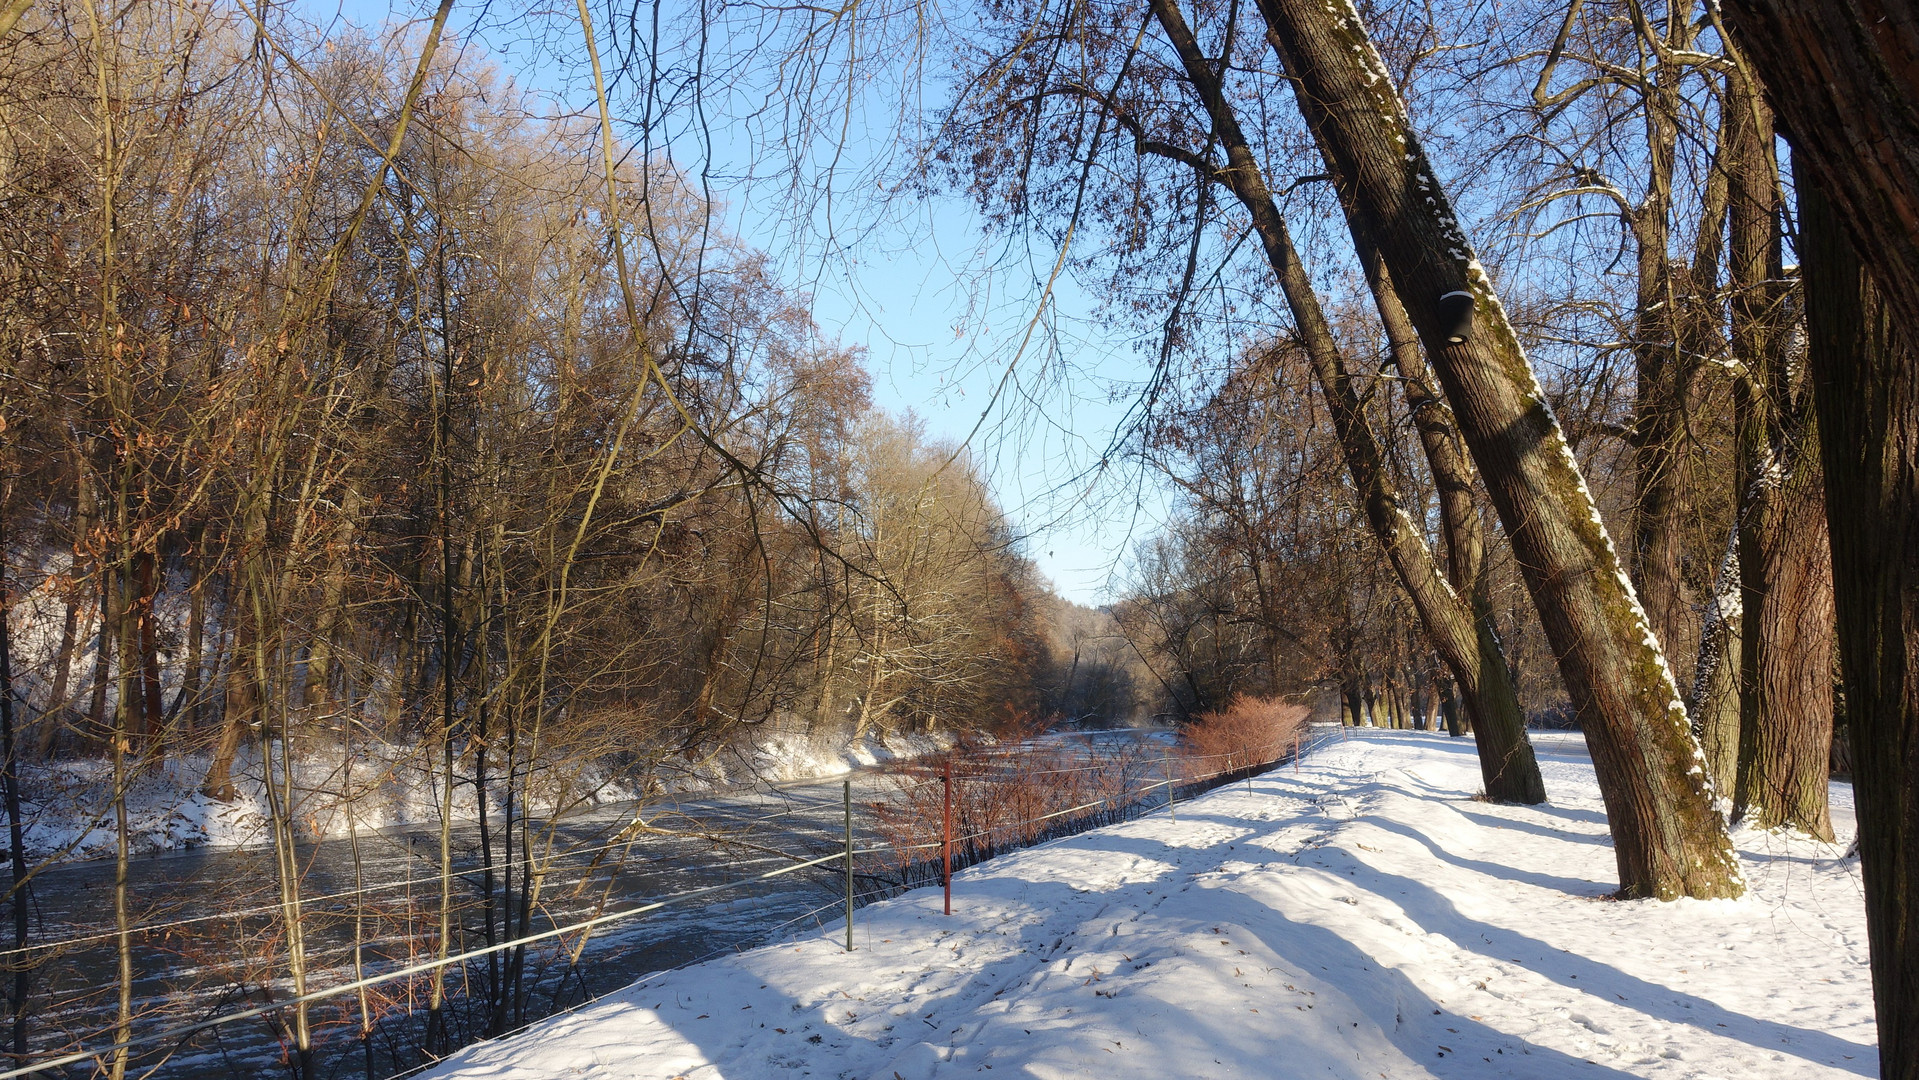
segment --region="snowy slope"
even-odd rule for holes
[[[1034,1078],[1336,1077],[1341,1078],[1643,1077],[1756,1080],[1878,1075],[1857,863],[1807,839],[1745,832],[1737,838],[1754,891],[1742,901],[1613,902],[1614,864],[1590,765],[1577,736],[1536,736],[1553,805],[1526,809],[1475,802],[1478,774],[1470,745],[1422,733],[1371,732],[1310,754],[1298,776],[1286,768],[1180,805],[1176,822],[1161,814],[1004,857],[955,878],[955,916],[942,917],[937,890],[923,890],[858,912],[855,953],[844,953],[833,931],[654,977],[513,1039],[467,1048],[427,1076],[475,1079],[843,1077],[907,1080],[987,1071]],[[1843,842],[1853,834],[1850,788],[1834,785],[1834,819]]]

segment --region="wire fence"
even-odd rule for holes
[[[1177,806],[1180,799],[1263,771],[1312,747],[1297,730],[1257,748],[1210,754],[1143,742],[1103,751],[973,749],[894,765],[861,777],[864,789],[856,805],[851,778],[843,788],[844,830],[831,829],[840,798],[744,818],[725,807],[706,823],[683,814],[693,828],[625,828],[615,839],[458,867],[459,880],[539,868],[554,888],[555,902],[540,905],[542,928],[429,956],[441,944],[420,931],[421,899],[440,879],[410,876],[305,896],[305,917],[336,930],[350,921],[353,935],[313,949],[308,958],[352,956],[313,973],[354,975],[296,995],[286,974],[274,971],[273,947],[285,935],[283,904],[243,904],[228,910],[149,922],[137,928],[143,941],[168,943],[192,930],[219,929],[212,937],[249,953],[246,978],[231,978],[209,1004],[205,988],[185,1000],[208,1014],[182,1020],[178,980],[167,980],[134,1033],[100,1012],[111,982],[52,992],[41,1016],[64,1018],[70,1031],[43,1024],[62,1038],[0,1072],[0,1078],[103,1073],[116,1055],[175,1063],[173,1075],[221,1076],[231,1065],[194,1066],[196,1045],[220,1042],[219,1062],[233,1062],[230,1033],[251,1021],[256,1062],[262,1048],[291,1064],[287,1013],[348,1000],[329,1037],[351,1036],[364,1045],[365,1077],[401,1075],[435,1056],[408,1052],[392,1026],[418,1018],[421,978],[441,976],[441,985],[472,986],[477,962],[497,966],[508,956],[522,963],[537,949],[541,970],[557,969],[559,986],[578,973],[588,942],[604,931],[731,893],[763,893],[770,883],[799,874],[809,887],[831,887],[844,895],[768,926],[762,922],[731,943],[680,960],[693,962],[788,933],[793,927],[843,908],[850,950],[854,912],[861,904],[929,884],[946,883],[950,908],[952,874],[1004,852]],[[726,870],[779,862],[771,869],[616,905],[614,881],[635,854],[657,861],[661,842],[701,844],[707,852],[729,853]],[[119,938],[116,931],[95,931],[39,942],[0,954],[7,967],[73,953]],[[548,1008],[485,1034],[504,1034],[596,997],[582,974],[571,1002],[554,990]],[[749,829],[775,821],[786,831],[775,839],[807,850],[780,850]],[[370,1044],[387,1024],[386,1064],[378,1067]],[[397,892],[406,898],[397,916],[389,899]],[[189,959],[196,950],[175,945],[171,952]],[[801,907],[805,888],[785,902]]]

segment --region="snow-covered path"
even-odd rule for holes
[[[1753,892],[1742,901],[1609,902],[1615,869],[1590,765],[1578,736],[1536,735],[1552,805],[1526,809],[1474,801],[1479,776],[1470,744],[1421,733],[1373,732],[1310,754],[1297,776],[1289,768],[1180,804],[1176,822],[1160,814],[1000,858],[955,878],[955,916],[942,917],[938,890],[923,890],[859,911],[853,954],[831,932],[660,975],[512,1039],[467,1048],[427,1076],[471,1080],[558,1080],[570,1077],[755,1080],[776,1075],[907,1080],[987,1071],[1036,1078],[1467,1078],[1654,1077],[1748,1080],[1878,1075],[1857,862],[1807,839],[1744,831],[1737,837]],[[1833,786],[1834,823],[1843,843],[1854,832],[1849,786]]]

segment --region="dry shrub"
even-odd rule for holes
[[[1002,852],[1092,826],[1122,820],[1131,806],[1160,779],[1160,761],[1138,745],[1091,754],[1025,739],[988,746],[964,744],[947,755],[896,764],[890,774],[895,789],[869,805],[870,815],[900,885],[937,880],[945,796],[943,771],[951,766],[954,868],[970,865]]]
[[[1295,738],[1308,719],[1309,709],[1274,698],[1263,698],[1237,695],[1224,710],[1202,714],[1184,733],[1193,755],[1190,759],[1200,775],[1239,771],[1279,760],[1292,751]]]
[[[894,763],[888,770],[892,788],[866,806],[893,884],[906,887],[938,881],[945,793],[943,773],[951,768],[954,869],[970,865],[1002,852],[1087,828],[1126,819],[1140,807],[1158,805],[1170,776],[1183,792],[1202,790],[1224,777],[1263,766],[1290,753],[1309,710],[1277,699],[1240,697],[1224,711],[1202,715],[1176,750],[1150,741],[1080,749],[1042,739],[1037,728],[1003,730],[998,743],[963,742],[948,754]]]

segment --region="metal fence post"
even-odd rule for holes
[[[949,752],[944,764],[943,778],[944,800],[942,828],[944,915],[951,916],[951,889],[952,859],[951,851],[953,818],[952,799],[952,758]]]
[[[845,912],[846,932],[846,952],[854,951],[853,930],[854,886],[853,857],[854,852],[850,786],[850,778],[843,781],[843,796],[845,827],[845,874],[846,908]]]
[[[1295,732],[1293,761],[1295,774],[1297,775],[1299,771],[1300,739],[1300,731],[1296,728]]]
[[[1170,752],[1163,755],[1163,772],[1167,778],[1169,819],[1176,823],[1175,796],[1175,784],[1172,769]]]

